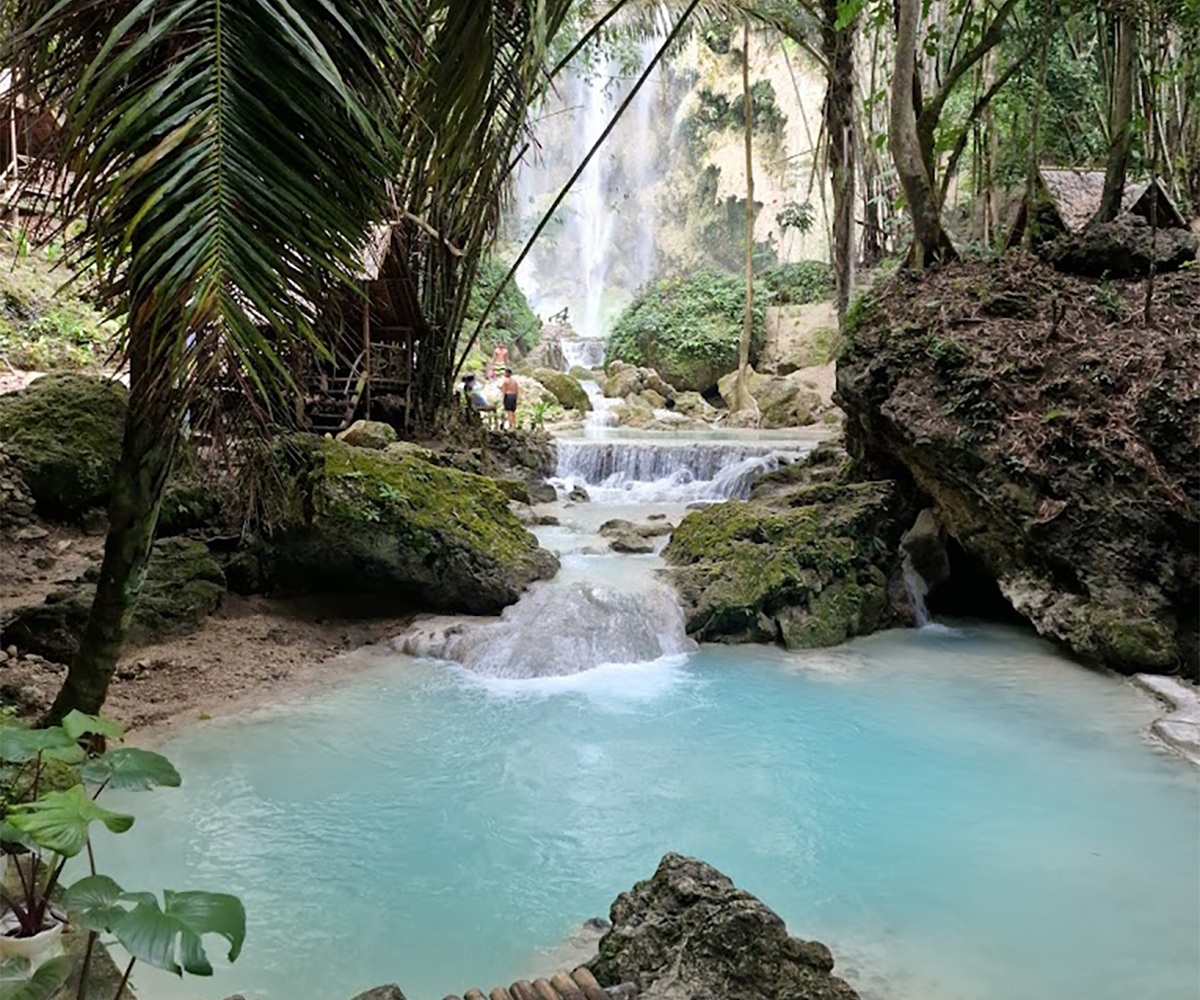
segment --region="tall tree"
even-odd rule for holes
[[[749,78],[749,49],[750,41],[749,18],[743,18],[742,74],[744,129],[744,151],[746,182],[746,198],[744,236],[745,246],[745,294],[743,326],[739,348],[738,371],[735,386],[738,410],[748,409],[755,405],[748,386],[749,356],[753,325],[753,262],[755,207],[754,202],[753,157],[752,136],[753,132],[752,101]]]
[[[828,157],[833,206],[832,240],[836,301],[839,319],[846,315],[853,289],[855,253],[855,228],[853,214],[857,160],[854,91],[854,52],[858,11],[835,0],[822,0],[821,43],[826,65],[826,91],[823,111],[825,128],[828,139]]]
[[[913,227],[913,240],[908,257],[908,265],[920,268],[956,258],[957,254],[941,223],[940,201],[933,186],[933,177],[923,152],[914,105],[917,37],[920,25],[922,0],[897,0],[897,30],[895,63],[891,92],[889,126],[889,146],[905,196]]]
[[[1121,209],[1132,142],[1134,90],[1137,70],[1136,40],[1137,36],[1137,24],[1131,3],[1126,0],[1112,5],[1116,21],[1114,61],[1110,99],[1109,144],[1102,197],[1093,221],[1101,222],[1113,220]]]

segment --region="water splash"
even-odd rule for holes
[[[930,625],[930,618],[925,599],[928,593],[928,586],[925,580],[913,566],[910,557],[905,553],[901,563],[902,578],[914,619],[914,624],[919,628],[924,628]]]

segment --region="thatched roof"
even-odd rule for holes
[[[1077,232],[1084,228],[1099,208],[1104,188],[1105,172],[1098,169],[1088,170],[1064,168],[1041,168],[1040,175],[1047,193],[1065,228],[1072,232]],[[1150,180],[1126,182],[1122,203],[1123,209],[1147,216],[1150,214],[1149,199],[1143,200],[1151,188]],[[1186,223],[1160,184],[1156,184],[1160,226],[1182,229]]]

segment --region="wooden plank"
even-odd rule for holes
[[[522,980],[513,983],[510,988],[513,1000],[539,1000],[536,993],[533,991],[532,984],[528,981]]]
[[[538,979],[533,981],[532,986],[535,994],[539,1000],[561,1000],[557,992],[546,979]]]
[[[585,1000],[584,995],[571,977],[563,972],[557,972],[551,978],[551,984],[558,992],[563,1000]]]
[[[508,990],[502,987],[496,987],[489,993],[489,1000],[513,1000]]]

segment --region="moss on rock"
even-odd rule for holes
[[[275,585],[292,591],[342,589],[390,593],[419,606],[476,613],[491,613],[515,601],[528,583],[556,572],[556,557],[542,549],[508,508],[508,498],[492,479],[431,464],[414,455],[395,455],[317,439],[301,439],[300,449],[307,463],[298,480],[300,517],[269,542]]]
[[[887,622],[886,576],[881,567],[892,560],[899,522],[895,515],[896,489],[890,481],[843,485],[821,484],[801,487],[766,500],[725,502],[688,515],[675,531],[664,554],[684,604],[689,632],[702,641],[780,641],[789,648],[832,645],[879,628]]]
[[[567,409],[571,409],[585,413],[591,411],[592,407],[587,394],[576,378],[571,375],[539,367],[532,372],[533,377],[555,396],[560,405]]]
[[[20,449],[20,469],[41,515],[74,520],[92,507],[108,503],[112,477],[120,452],[127,401],[126,387],[112,379],[70,374],[41,376],[20,392],[0,396],[0,438]]]

